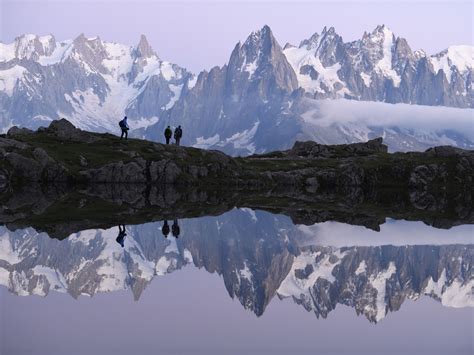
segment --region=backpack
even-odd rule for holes
[[[122,120],[118,122],[120,123],[119,124],[120,128],[126,128],[126,126],[123,120]]]
[[[175,131],[175,137],[177,138],[181,138],[182,136],[182,129],[178,127]]]

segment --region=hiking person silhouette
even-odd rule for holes
[[[164,132],[164,135],[166,140],[166,144],[169,144],[170,140],[172,136],[172,131],[170,126],[167,126],[167,127]]]
[[[119,230],[119,233],[116,239],[116,242],[120,244],[123,249],[124,246],[124,241],[127,234],[126,235],[125,225],[123,225],[123,230],[121,225],[118,226]]]
[[[180,233],[180,228],[178,224],[178,220],[176,219],[175,219],[172,226],[172,235],[176,238],[178,238]]]
[[[165,220],[162,228],[162,234],[163,234],[165,238],[167,238],[170,232],[170,228],[168,224],[168,222],[169,221]]]
[[[127,116],[125,116],[123,120],[119,121],[119,125],[121,129],[121,135],[120,139],[123,139],[124,135],[125,137],[126,141],[128,137],[128,133],[129,127],[127,121]]]
[[[182,129],[180,125],[175,129],[174,133],[175,143],[175,144],[179,146],[180,145],[180,141],[182,136]]]

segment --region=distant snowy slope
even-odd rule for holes
[[[452,46],[440,53],[428,56],[421,50],[413,52],[404,38],[397,37],[386,25],[378,26],[370,33],[364,33],[361,40],[345,43],[333,28],[324,28],[321,34],[316,33],[304,41],[297,47],[290,45],[285,46],[284,52],[297,75],[299,85],[313,98],[349,98],[354,100],[379,101],[394,103],[402,103],[464,107],[474,107],[474,91],[472,85],[474,70],[474,47],[468,45]]]
[[[66,117],[78,127],[95,131],[116,130],[118,121],[125,115],[129,115],[131,125],[135,128],[145,127],[156,122],[165,110],[171,108],[178,99],[185,84],[193,79],[193,75],[176,65],[161,60],[151,48],[143,35],[137,46],[129,46],[116,43],[103,42],[99,37],[90,38],[80,35],[76,39],[59,42],[52,36],[23,35],[10,44],[0,44],[0,103],[2,107],[0,114],[0,128],[4,131],[14,124],[32,127],[36,127],[56,118]]]

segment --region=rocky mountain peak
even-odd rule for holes
[[[336,34],[335,28],[331,26],[332,27],[327,28],[327,26],[324,26],[324,27],[321,34],[323,36],[332,36]]]
[[[72,56],[76,62],[90,72],[98,71],[103,73],[107,72],[102,63],[108,56],[105,46],[101,39],[97,36],[92,38],[88,38],[82,33],[74,39],[73,44],[72,52]]]
[[[340,62],[345,55],[345,50],[343,40],[341,36],[337,34],[334,27],[329,27],[331,28],[324,27],[319,37],[316,38],[317,34],[313,35],[310,39],[311,44],[306,47],[309,50],[317,48],[315,54],[320,60],[324,67],[328,67]]]
[[[15,39],[15,57],[21,59],[37,60],[41,56],[46,56],[51,54],[54,50],[56,46],[56,42],[54,36],[50,35],[43,36],[39,36],[31,34],[25,34],[20,36]]]
[[[377,43],[381,45],[383,45],[384,41],[390,41],[394,42],[395,40],[395,36],[394,34],[387,26],[383,25],[378,25],[370,34],[368,37],[370,41]]]
[[[74,44],[78,44],[85,43],[87,40],[86,35],[85,37],[84,33],[82,33],[78,35],[73,41]]]
[[[228,68],[233,77],[236,75],[240,78],[253,81],[258,79],[270,82],[271,81],[276,82],[276,86],[285,90],[291,91],[297,88],[297,83],[296,76],[294,72],[283,53],[282,49],[274,37],[272,32],[269,26],[265,25],[259,30],[251,33],[243,44],[237,44],[233,51],[230,59]]]
[[[319,40],[320,36],[318,33],[314,33],[311,37],[300,42],[299,48],[300,47],[306,47],[306,49],[310,50],[317,47]],[[286,50],[286,45],[285,48]]]
[[[241,54],[245,55],[247,58],[256,59],[270,53],[273,47],[279,46],[270,28],[266,24],[262,29],[252,32],[248,37],[244,43],[240,48]]]
[[[135,55],[138,57],[150,57],[156,55],[149,43],[145,35],[141,34],[139,42],[135,50]]]

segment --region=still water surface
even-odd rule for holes
[[[379,231],[332,221],[308,226],[294,225],[289,217],[245,209],[235,209],[219,216],[179,220],[179,237],[173,237],[172,220],[167,238],[163,237],[163,221],[135,226],[126,226],[126,236],[120,240],[118,226],[103,230],[80,231],[60,241],[30,228],[12,231],[0,226],[0,354],[358,354],[471,354],[473,350],[474,305],[472,264],[474,260],[473,226],[467,225],[438,230],[419,222],[388,220]]]

